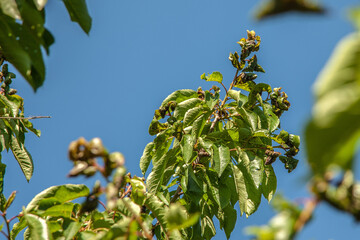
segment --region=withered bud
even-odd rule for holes
[[[101,139],[99,138],[94,138],[89,142],[88,147],[90,152],[94,157],[103,156],[105,153],[106,152]]]

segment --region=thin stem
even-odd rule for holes
[[[301,212],[294,226],[294,228],[295,234],[300,231],[302,230],[302,229],[308,222],[310,220],[314,210],[319,202],[320,201],[316,198],[314,199],[312,199],[307,202],[304,208]]]
[[[222,102],[219,108],[219,111],[221,111],[221,110],[225,104],[228,98],[228,91],[230,91],[233,87],[235,84],[235,82],[238,76],[239,69],[238,68],[235,74],[234,78],[231,84],[230,85],[229,90],[226,90],[225,86],[224,89],[225,87],[226,93],[226,94],[223,101]],[[216,113],[215,116],[214,120],[211,125],[210,128],[209,133],[211,133],[214,129],[216,124],[220,119],[220,117],[218,113]],[[222,83],[221,84],[224,86]]]
[[[14,216],[8,220],[9,222],[9,223],[13,220],[18,217],[22,217],[23,215],[24,214],[19,214],[15,216]]]
[[[4,231],[0,231],[8,240],[9,238]]]
[[[105,205],[101,200],[100,200],[97,201],[101,204],[99,205],[102,205],[105,210],[108,211],[108,210]]]
[[[4,233],[5,236],[10,240],[10,226],[9,222],[6,218],[6,212],[3,212],[1,215],[4,219],[7,229],[8,233],[8,235],[7,235]]]
[[[224,84],[221,82],[221,84],[225,90],[227,96],[228,91]]]
[[[24,119],[30,120],[34,119],[47,118],[51,118],[51,116],[37,116],[23,117],[19,117],[1,116],[0,119],[13,119],[26,120]]]
[[[181,194],[180,194],[182,189],[181,188],[179,185],[175,193],[170,202],[170,203],[174,203]]]

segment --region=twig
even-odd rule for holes
[[[4,236],[8,239],[8,237],[4,231],[0,231]]]
[[[225,87],[226,93],[224,100],[223,99],[222,103],[219,108],[219,111],[221,111],[221,110],[225,104],[226,100],[227,102],[228,95],[228,91],[230,91],[233,87],[236,80],[238,76],[237,77],[239,70],[238,68],[235,74],[234,78],[231,84],[230,85],[229,90],[226,90],[225,86],[224,89]],[[216,113],[215,116],[214,120],[211,125],[210,128],[209,133],[211,133],[214,129],[216,124],[220,119],[220,117],[218,113]]]
[[[6,212],[4,212],[0,215],[4,218],[4,220],[7,228],[8,234],[7,236],[3,231],[0,232],[3,232],[5,236],[9,239],[10,239],[10,226],[9,222],[6,218]]]
[[[170,203],[174,203],[179,196],[180,196],[181,190],[182,190],[180,186],[179,185],[174,195],[170,201]]]
[[[7,117],[3,116],[0,116],[0,119],[13,119],[26,120],[24,119],[30,120],[34,119],[47,118],[51,118],[51,116],[38,116],[22,117],[15,117],[5,116]]]
[[[308,222],[310,220],[314,210],[319,202],[320,201],[316,198],[314,199],[312,199],[307,202],[304,208],[301,212],[294,226],[294,230],[295,234],[300,231],[302,230],[302,229]]]
[[[224,84],[221,82],[221,84],[225,90],[227,96],[228,91]]]
[[[108,210],[105,205],[101,200],[100,200],[97,201],[101,204],[99,205],[102,205],[105,210],[108,211]]]

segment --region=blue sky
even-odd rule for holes
[[[15,190],[19,191],[17,197],[9,212],[9,216],[15,215],[39,192],[53,185],[68,183],[85,183],[92,187],[95,179],[86,180],[82,178],[70,179],[65,177],[72,166],[67,157],[67,148],[70,142],[82,136],[88,139],[99,136],[110,151],[120,151],[125,155],[127,168],[132,174],[141,175],[138,163],[145,145],[153,139],[148,133],[148,127],[155,110],[166,96],[178,89],[210,88],[212,84],[199,79],[203,72],[221,71],[224,76],[224,83],[229,85],[235,71],[228,59],[229,52],[239,51],[238,40],[246,35],[246,29],[255,30],[263,39],[257,62],[267,71],[257,79],[274,87],[282,87],[289,96],[291,110],[283,115],[282,129],[303,136],[303,128],[310,115],[312,103],[311,87],[337,42],[354,29],[346,17],[346,9],[357,4],[358,0],[339,1],[333,0],[323,1],[329,12],[323,16],[289,14],[260,22],[254,20],[253,13],[259,1],[245,1],[185,0],[181,1],[155,0],[119,1],[109,0],[105,1],[88,1],[89,10],[93,19],[93,25],[89,37],[77,25],[71,22],[61,1],[49,1],[47,7],[47,26],[57,40],[50,50],[50,56],[46,58],[47,71],[45,84],[35,94],[19,74],[13,85],[25,100],[25,114],[30,116],[39,115],[51,115],[51,119],[33,120],[35,126],[43,131],[40,139],[28,133],[26,144],[33,157],[36,172],[28,184],[11,154],[4,154],[2,160],[7,166],[5,181],[5,196]],[[314,221],[302,231],[297,239],[356,239],[360,232],[352,218],[321,204],[316,211]],[[298,168],[289,175],[280,163],[274,164],[278,180],[278,190],[291,199],[298,200],[308,196],[305,181],[308,169],[303,150]],[[247,219],[239,216],[231,239],[244,239],[243,230],[247,225],[265,224],[274,214],[264,198],[258,211]],[[225,239],[225,234],[220,231],[214,239]]]

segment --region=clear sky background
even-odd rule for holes
[[[134,175],[142,176],[138,163],[145,145],[153,139],[148,133],[148,127],[155,110],[166,96],[178,89],[210,88],[212,84],[199,79],[203,72],[221,71],[224,76],[224,85],[229,85],[235,72],[228,58],[229,52],[239,51],[238,40],[246,35],[246,29],[253,30],[263,39],[257,61],[267,71],[256,80],[267,83],[274,87],[282,87],[289,96],[292,108],[282,116],[282,128],[292,133],[303,136],[303,128],[310,115],[312,103],[311,87],[337,42],[354,29],[347,19],[346,10],[358,4],[358,0],[341,1],[337,0],[323,1],[329,12],[323,16],[288,14],[260,22],[254,21],[253,14],[259,1],[231,0],[224,1],[206,0],[149,0],[121,1],[117,0],[97,1],[87,1],[93,24],[89,37],[83,33],[77,24],[71,22],[61,1],[49,1],[46,7],[47,25],[57,40],[50,50],[50,57],[46,58],[47,71],[45,84],[35,94],[26,82],[19,75],[12,85],[25,100],[25,112],[26,116],[51,115],[51,119],[34,120],[34,126],[42,130],[41,138],[27,134],[26,145],[33,157],[35,168],[33,179],[28,184],[11,154],[4,154],[2,160],[7,166],[5,181],[5,196],[15,190],[19,192],[9,212],[9,216],[15,215],[38,193],[51,186],[69,183],[85,183],[91,188],[96,179],[70,178],[65,177],[73,165],[67,158],[67,148],[70,142],[82,136],[88,139],[99,136],[110,151],[120,151],[125,155],[127,168]],[[349,215],[340,213],[321,203],[315,212],[315,218],[300,234],[297,239],[359,239],[360,228]],[[305,185],[308,168],[306,164],[304,150],[298,157],[300,161],[297,169],[289,175],[280,162],[273,163],[278,179],[278,191],[289,198],[300,202],[309,195]],[[247,219],[239,216],[231,239],[246,239],[243,230],[246,226],[265,224],[274,214],[264,197],[259,210]],[[226,239],[225,234],[217,227],[218,233],[214,239]]]

